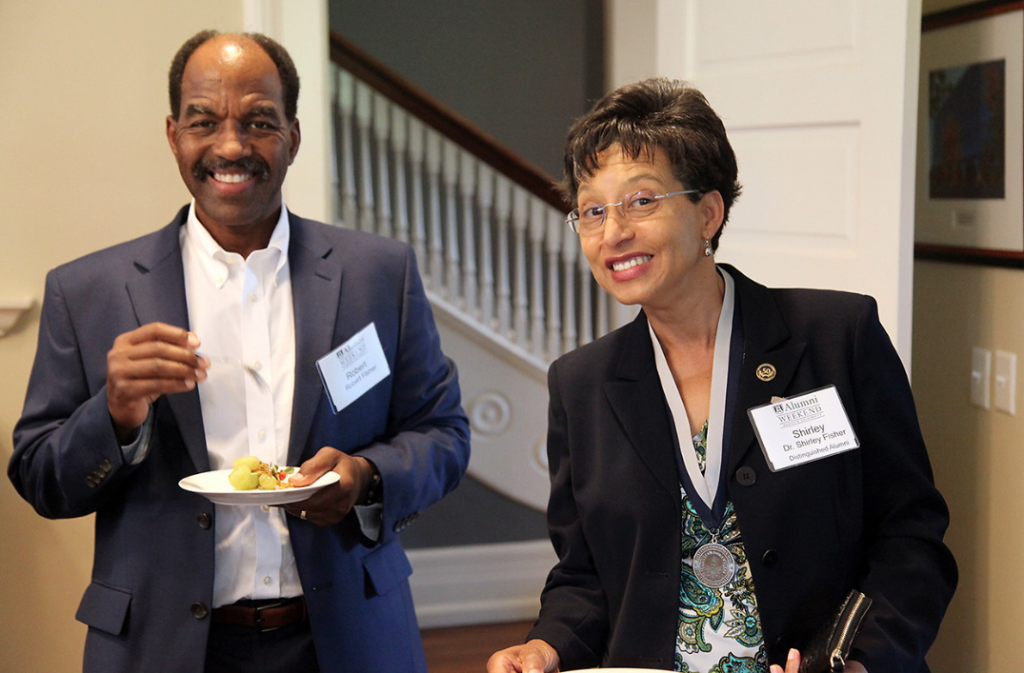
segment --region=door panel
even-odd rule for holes
[[[734,264],[754,278],[769,285],[835,288],[871,294],[878,300],[881,316],[909,371],[912,268],[914,164],[920,0],[789,0],[767,3],[756,0],[662,0],[658,1],[656,71],[663,76],[687,80],[702,90],[725,122],[738,157],[743,193],[733,209],[717,258]]]

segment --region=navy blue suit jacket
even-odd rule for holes
[[[105,389],[107,353],[118,335],[155,320],[188,328],[179,234],[187,208],[162,230],[61,266],[48,274],[37,351],[22,418],[16,426],[8,474],[20,494],[44,517],[59,518],[96,514],[94,569],[76,617],[88,625],[84,670],[88,672],[159,671],[202,672],[213,594],[215,509],[205,498],[177,487],[181,478],[210,469],[198,391],[164,396],[154,404],[155,426],[149,454],[137,467],[125,463],[108,414]],[[325,445],[364,456],[379,468],[384,489],[381,539],[373,543],[362,534],[354,513],[335,526],[322,528],[288,516],[293,547],[323,671],[424,671],[425,665],[407,579],[412,571],[396,533],[460,482],[469,458],[469,429],[460,401],[455,365],[444,356],[411,248],[403,243],[290,215],[291,236],[289,252],[296,336],[296,375],[288,464],[298,465]],[[392,374],[338,414],[332,414],[314,362],[373,321]]]
[[[928,671],[923,660],[958,581],[955,563],[943,540],[949,513],[934,484],[905,371],[880,322],[871,297],[835,291],[769,289],[726,267],[734,279],[743,339],[735,387],[730,386],[728,402],[733,408],[723,484],[735,510],[750,566],[769,662],[783,664],[789,647],[803,648],[855,586],[875,600],[852,654],[872,673]],[[657,371],[646,318],[642,313],[634,322],[555,361],[549,372],[550,407],[548,453],[553,484],[547,518],[558,559],[542,595],[541,615],[529,637],[545,639],[559,652],[563,670],[601,665],[672,669],[678,617],[681,559],[681,484],[671,423]],[[778,397],[793,396],[834,384],[861,444],[859,449],[777,472],[769,470],[746,411]],[[778,374],[766,382],[756,375],[758,366],[771,363]]]

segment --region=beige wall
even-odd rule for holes
[[[952,518],[947,540],[960,566],[960,584],[929,660],[935,673],[970,671],[1008,673],[1020,670],[1019,649],[1008,644],[1019,642],[1024,619],[1020,616],[1019,600],[1024,594],[1024,575],[1019,571],[1024,552],[1024,490],[1020,484],[1024,468],[1024,401],[1018,399],[1016,416],[972,406],[969,401],[971,347],[1011,351],[1024,358],[1023,271],[934,262],[915,263],[913,383],[922,426],[934,466],[937,483],[947,499]]]
[[[1018,416],[972,406],[969,401],[971,351],[973,347],[1014,352],[1024,359],[1024,315],[1019,298],[1024,297],[1024,271],[938,262],[916,262],[915,267],[913,342],[913,383],[921,424],[933,463],[937,483],[951,509],[951,523],[947,539],[960,567],[960,584],[928,661],[935,673],[974,671],[1008,673],[1020,670],[1018,643],[1024,622],[1017,605],[1024,594],[1024,577],[1019,570],[1024,554],[1024,495],[1019,476],[1024,472],[1024,403],[1017,401]],[[963,0],[923,0],[924,14],[970,4]]]
[[[0,8],[0,299],[34,297],[38,305],[16,331],[0,340],[0,456],[5,466],[11,452],[11,431],[20,413],[35,344],[45,271],[94,249],[152,231],[167,222],[188,197],[164,138],[164,119],[167,113],[166,74],[172,54],[185,39],[200,29],[240,30],[242,26],[243,0],[158,0],[2,0]],[[38,517],[4,478],[0,480],[0,603],[8,607],[0,618],[0,670],[57,673],[80,670],[85,628],[72,618],[92,566],[92,520],[48,521]]]

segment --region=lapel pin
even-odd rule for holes
[[[756,370],[756,375],[758,379],[764,382],[768,382],[775,378],[776,374],[776,369],[771,363],[765,363],[758,366]]]

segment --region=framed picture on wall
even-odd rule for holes
[[[917,151],[915,257],[1024,267],[1024,0],[1001,2],[985,1],[925,16],[922,23]]]

